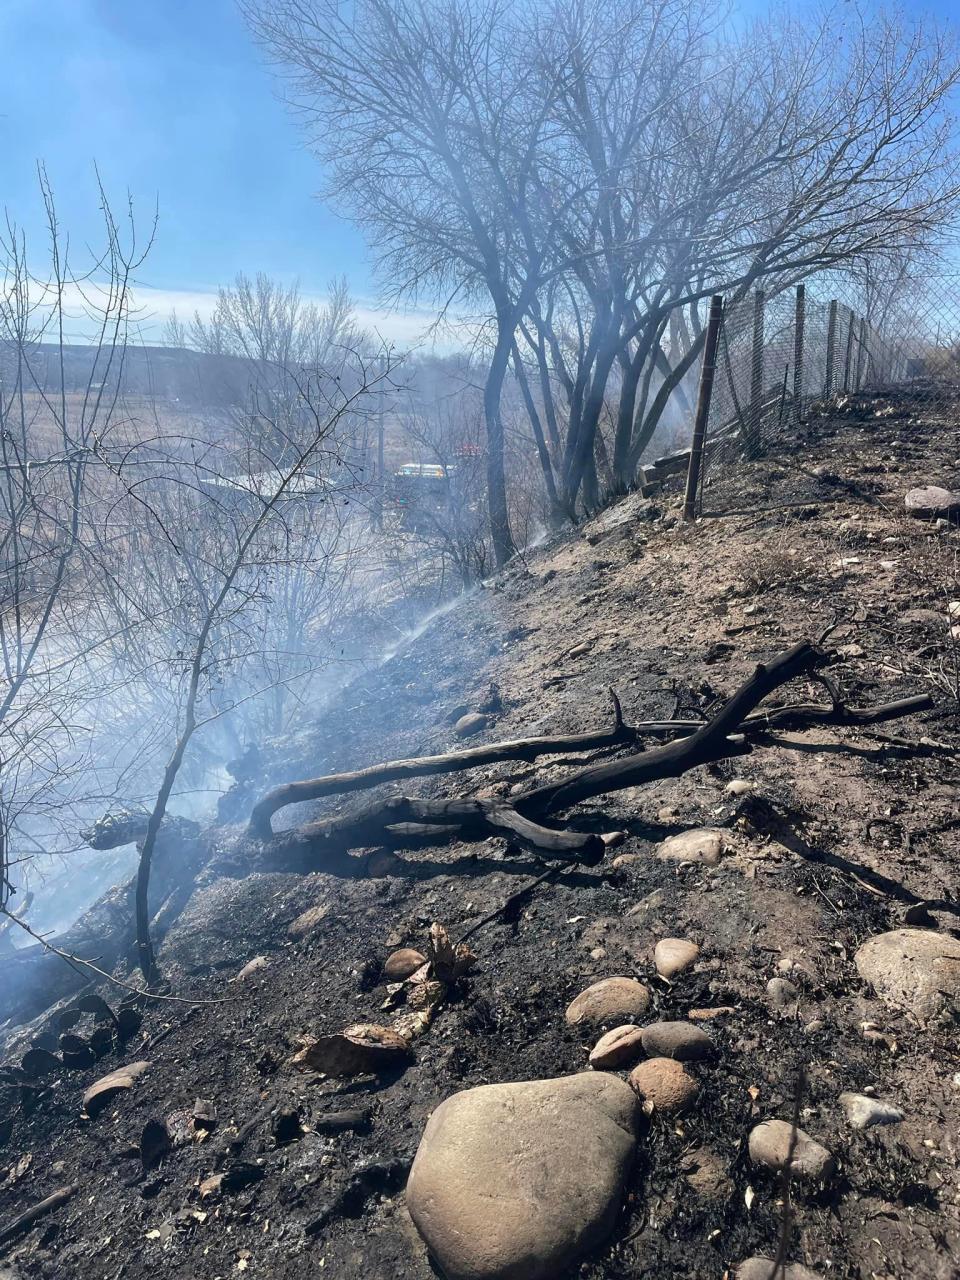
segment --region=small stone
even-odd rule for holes
[[[793,1144],[791,1167],[794,1176],[816,1181],[826,1181],[833,1172],[835,1161],[830,1151],[817,1142],[801,1129],[797,1129],[794,1143],[792,1124],[782,1120],[768,1120],[756,1126],[749,1135],[748,1144],[749,1155],[754,1164],[780,1171],[785,1167]]]
[[[656,857],[663,860],[696,862],[713,867],[719,863],[723,849],[723,833],[716,829],[703,828],[690,830],[669,837],[659,845],[656,851]]]
[[[454,731],[457,736],[462,738],[476,735],[489,727],[490,717],[478,712],[473,712],[462,716],[457,720],[454,726]]]
[[[567,658],[576,658],[584,656],[590,652],[592,648],[592,643],[588,641],[584,641],[572,647],[567,653]]]
[[[960,513],[960,494],[937,485],[929,485],[912,489],[905,495],[905,506],[907,513],[917,518],[928,519],[942,518],[948,520]]]
[[[776,1012],[783,1013],[795,1010],[800,997],[800,993],[797,987],[787,979],[781,978],[773,978],[766,985],[766,1001],[769,1008]]]
[[[711,1008],[707,1007],[703,1008],[694,1008],[689,1010],[687,1016],[690,1021],[711,1021],[736,1012],[735,1006],[720,1006]]]
[[[662,824],[668,825],[676,821],[680,817],[679,810],[674,806],[663,806],[657,812],[656,817],[658,822]]]
[[[643,1029],[642,1040],[644,1051],[651,1057],[668,1058],[680,1061],[697,1061],[709,1056],[714,1051],[714,1044],[707,1032],[687,1021],[662,1021],[651,1024]]]
[[[725,793],[729,795],[736,796],[747,794],[756,790],[756,784],[752,781],[745,779],[732,779],[724,788]]]
[[[617,847],[625,842],[627,835],[626,831],[618,830],[605,833],[601,835],[601,839],[607,848]]]
[[[689,1108],[695,1100],[699,1091],[697,1081],[687,1072],[679,1061],[665,1057],[654,1057],[638,1065],[630,1074],[629,1083],[643,1101],[650,1104],[652,1108],[665,1114],[677,1114]]]
[[[840,1094],[840,1101],[849,1124],[854,1128],[863,1129],[879,1125],[897,1124],[903,1120],[903,1112],[890,1104],[866,1095],[848,1092]]]
[[[615,1075],[587,1072],[559,1079],[479,1086],[451,1096],[432,1113],[417,1152],[406,1190],[407,1208],[447,1280],[550,1280],[604,1240],[616,1224],[625,1180],[634,1159],[639,1106],[633,1091]]]
[[[645,861],[643,855],[629,853],[625,853],[617,856],[612,860],[611,865],[613,869],[621,869]]]
[[[618,976],[604,979],[590,986],[573,1000],[566,1010],[565,1021],[572,1027],[600,1026],[610,1024],[622,1024],[626,1019],[641,1017],[650,1006],[650,992],[644,985],[632,978]]]
[[[860,976],[872,985],[880,998],[895,1007],[908,1009],[923,1021],[946,1014],[956,1014],[960,1009],[960,942],[949,935],[912,928],[891,931],[871,938],[858,949],[853,958]]]
[[[260,971],[268,967],[269,963],[268,959],[264,956],[260,955],[255,957],[245,964],[242,968],[235,976],[233,980],[239,982],[245,981]]]
[[[735,1267],[734,1280],[769,1280],[773,1272],[774,1261],[765,1257],[754,1256]],[[786,1264],[785,1269],[777,1271],[777,1280],[821,1280],[820,1275],[801,1264]]]
[[[826,1023],[824,1019],[814,1018],[805,1024],[802,1029],[805,1036],[814,1036],[824,1030]]]
[[[642,1056],[642,1029],[632,1025],[623,1025],[604,1034],[598,1041],[589,1056],[590,1065],[597,1070],[614,1070],[626,1065]]]
[[[667,938],[659,941],[656,945],[654,953],[654,962],[659,975],[669,981],[691,967],[699,957],[700,949],[696,943],[688,940],[676,938]]]
[[[393,982],[403,981],[414,973],[426,963],[426,958],[422,953],[412,948],[402,948],[392,953],[386,960],[383,970],[384,976]]]

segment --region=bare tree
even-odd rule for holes
[[[736,300],[762,281],[770,291],[890,244],[930,237],[956,209],[958,187],[945,104],[959,72],[950,48],[939,32],[853,15],[838,41],[835,14],[818,24],[780,15],[744,28],[726,24],[719,9],[682,0],[552,0],[520,7],[497,0],[368,0],[348,7],[335,0],[248,0],[244,6],[256,34],[291,74],[291,95],[330,174],[329,191],[367,231],[377,248],[389,292],[485,306],[491,336],[485,394],[490,521],[497,563],[504,563],[513,546],[506,509],[502,393],[510,362],[527,383],[530,420],[545,485],[558,508],[573,516],[584,485],[588,506],[597,496],[596,466],[607,444],[598,429],[612,391],[618,401],[609,467],[615,488],[629,483],[662,414],[698,359],[703,337],[701,301],[719,290]],[[666,353],[671,318],[680,315],[688,340]]]

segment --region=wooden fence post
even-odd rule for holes
[[[715,294],[711,300],[700,376],[692,442],[688,467],[683,515],[684,521],[693,521],[696,517],[697,500],[702,468],[705,436],[709,415],[716,364],[718,342],[723,313],[723,297]]]
[[[802,413],[804,362],[805,292],[805,284],[798,284],[796,291],[795,319],[794,369],[793,376],[793,406],[792,417],[794,429],[799,429]]]
[[[827,338],[826,367],[824,386],[824,397],[829,398],[833,392],[834,378],[835,348],[838,304],[836,300],[831,300],[829,307],[829,312]]]
[[[763,290],[757,289],[754,295],[754,307],[751,376],[751,395],[748,419],[748,438],[746,442],[746,457],[751,458],[757,457],[761,450],[761,432],[764,377],[764,317],[765,295]]]

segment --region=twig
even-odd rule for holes
[[[510,895],[497,907],[465,930],[458,939],[456,945],[462,944],[470,937],[510,908],[514,904],[526,896],[539,885],[563,872],[572,868],[574,863],[555,864],[522,888]]]
[[[59,948],[39,934],[23,921],[14,916],[4,907],[0,907],[0,911],[36,940],[45,949],[61,958],[79,973],[83,974],[84,970],[92,971],[101,978],[114,984],[137,996],[147,999],[196,1005],[213,1005],[231,1002],[239,997],[203,999],[180,997],[158,993],[136,987],[112,975],[92,962],[76,956]]]

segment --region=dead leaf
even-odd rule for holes
[[[476,963],[476,957],[465,943],[453,944],[446,928],[440,922],[434,922],[430,927],[427,953],[435,976],[440,982],[452,984],[465,974]]]

